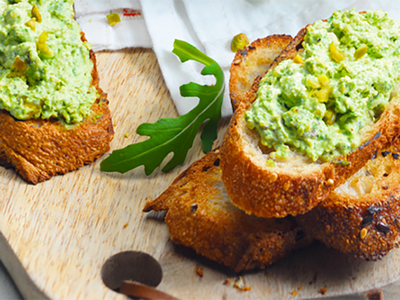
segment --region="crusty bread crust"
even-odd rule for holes
[[[267,219],[248,215],[233,205],[228,198],[221,180],[221,170],[219,166],[220,158],[220,150],[216,149],[194,163],[174,180],[171,186],[156,199],[146,204],[144,211],[151,211],[168,210],[165,220],[168,225],[172,241],[192,248],[199,254],[225,265],[238,272],[255,268],[262,268],[284,257],[294,249],[307,245],[312,242],[296,224],[293,219],[288,218],[282,219]]]
[[[47,180],[54,176],[66,173],[91,163],[109,150],[109,144],[113,137],[114,132],[106,95],[99,87],[99,80],[94,52],[90,50],[90,57],[94,65],[92,72],[92,85],[96,87],[100,95],[91,108],[93,113],[77,125],[69,129],[56,119],[47,120],[39,119],[23,121],[15,119],[6,111],[0,111],[0,165],[9,168],[14,168],[21,177],[28,182],[34,184]],[[83,32],[80,37],[86,42]]]
[[[260,78],[258,76],[233,115],[221,148],[221,166],[223,173],[222,178],[229,196],[234,204],[248,213],[267,218],[301,214],[310,210],[327,197],[327,195],[363,166],[379,150],[392,140],[400,132],[400,102],[399,98],[393,98],[378,121],[370,126],[366,126],[360,134],[362,142],[358,148],[344,157],[339,157],[334,161],[328,163],[312,162],[300,154],[292,153],[287,161],[278,164],[274,167],[270,167],[265,163],[269,149],[262,149],[259,145],[259,136],[247,127],[244,118],[245,112],[251,108],[251,103],[255,100]],[[304,27],[275,60],[268,71],[273,69],[280,61],[294,58],[302,49],[301,45],[307,29]],[[350,162],[344,166],[343,161]]]
[[[394,248],[399,246],[400,238],[400,191],[400,139],[396,137],[392,145],[376,153],[376,158],[371,159],[366,165],[333,192],[322,202],[312,210],[304,215],[300,215],[296,218],[308,233],[328,246],[364,259],[373,260],[379,259],[385,255]]]
[[[292,41],[292,37],[287,35],[271,35],[264,38],[261,38],[254,41],[248,46],[236,52],[230,70],[229,93],[233,110],[236,110],[239,104],[243,99],[246,93],[251,87],[254,80],[268,69],[274,61],[277,56],[284,50],[288,43]]]

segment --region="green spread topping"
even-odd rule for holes
[[[91,113],[90,108],[98,96],[96,89],[91,85],[93,64],[89,57],[90,44],[81,41],[79,24],[74,20],[73,0],[0,0],[0,109],[6,110],[15,118],[23,120],[41,118],[45,119],[56,118],[70,124],[81,121]]]
[[[345,155],[358,147],[361,143],[359,132],[365,125],[377,120],[389,101],[391,93],[400,76],[400,25],[381,11],[370,11],[360,14],[353,10],[341,12],[337,11],[326,22],[318,21],[308,27],[303,44],[304,51],[293,59],[283,61],[273,70],[265,75],[261,81],[256,101],[245,116],[249,129],[255,128],[260,135],[262,144],[275,150],[269,157],[283,159],[293,149],[305,154],[313,160],[329,161],[340,155]]]

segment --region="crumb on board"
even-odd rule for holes
[[[323,295],[325,295],[327,290],[326,287],[324,287],[320,289],[320,293]]]
[[[123,225],[123,228],[128,228],[126,227],[130,224],[126,223]]]
[[[291,294],[296,296],[297,294],[298,296],[298,291],[300,291],[302,289],[302,285],[300,285],[297,289],[297,290],[293,290],[291,293]]]
[[[240,276],[235,282],[233,286],[239,290],[244,291],[248,291],[252,288],[250,286],[246,286],[244,282],[242,277]]]
[[[203,277],[204,275],[204,271],[202,267],[197,267],[196,265],[195,271],[198,276]]]
[[[125,132],[124,137],[127,138],[129,137],[129,133],[127,132]]]
[[[115,13],[111,13],[106,16],[108,20],[108,23],[112,26],[113,26],[121,22],[121,18],[120,18],[119,14]]]

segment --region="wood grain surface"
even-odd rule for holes
[[[160,262],[164,276],[158,289],[180,299],[300,299],[341,296],[345,299],[365,299],[364,292],[376,287],[380,288],[398,280],[400,276],[400,252],[396,249],[379,262],[367,262],[351,258],[317,243],[295,252],[287,258],[266,269],[240,274],[245,286],[251,287],[249,291],[241,291],[232,285],[239,277],[223,267],[198,256],[191,250],[174,244],[170,241],[167,227],[160,213],[141,213],[145,202],[158,196],[172,181],[181,172],[202,155],[199,138],[197,138],[184,165],[166,174],[157,169],[151,176],[145,176],[142,167],[124,174],[100,172],[99,162],[63,176],[59,176],[35,186],[25,183],[12,170],[0,169],[0,258],[4,263],[25,298],[74,299],[127,299],[123,295],[109,289],[102,280],[101,271],[104,264],[110,257],[124,251],[144,251]],[[114,52],[102,52],[97,55],[101,86],[108,94],[115,127],[115,136],[110,148],[117,149],[143,139],[135,134],[137,126],[144,122],[154,122],[163,117],[176,117],[177,113],[164,83],[154,52],[144,49],[133,49]],[[222,120],[219,141],[224,132],[228,120]],[[205,271],[202,277],[196,273],[196,268],[201,268]],[[396,288],[390,291],[395,294]]]

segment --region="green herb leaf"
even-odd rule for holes
[[[213,141],[217,138],[217,126],[221,116],[221,109],[224,93],[224,75],[222,70],[216,62],[191,45],[183,41],[175,40],[173,52],[180,58],[181,62],[185,62],[189,60],[193,60],[205,65],[201,73],[203,75],[214,75],[216,79],[215,85],[201,85],[191,82],[180,87],[180,92],[183,97],[198,97],[200,100],[197,106],[187,113],[176,118],[171,118],[161,119],[155,123],[145,123],[140,125],[137,129],[138,134],[144,136],[149,136],[150,138],[142,142],[130,145],[122,149],[113,151],[111,155],[101,162],[100,167],[102,171],[109,172],[117,172],[124,173],[144,164],[146,175],[150,175],[162,162],[169,153],[173,152],[174,154],[170,160],[164,167],[162,171],[166,172],[183,163],[186,158],[188,150],[192,147],[194,139],[202,124],[206,122],[201,133],[202,147],[205,152],[209,152],[212,148]]]

